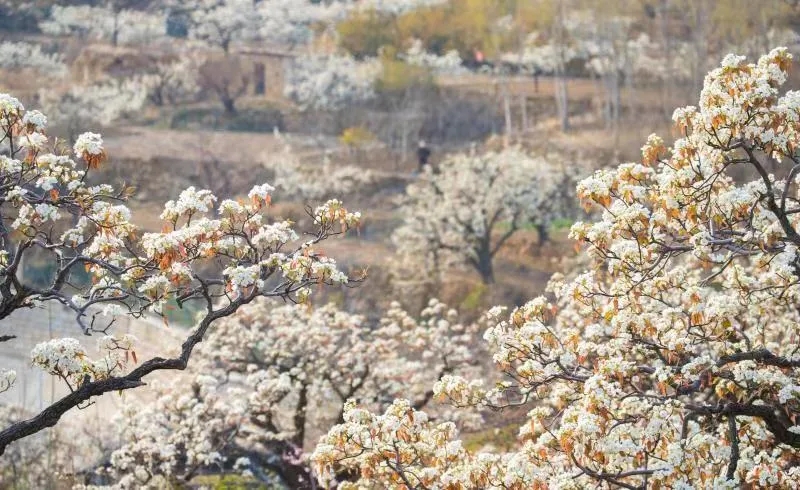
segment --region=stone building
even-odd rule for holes
[[[235,54],[252,64],[253,74],[250,91],[251,95],[263,95],[271,99],[279,99],[283,97],[284,77],[285,65],[299,55],[295,52],[284,49],[256,47],[243,47],[235,51]]]

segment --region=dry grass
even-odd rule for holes
[[[501,94],[503,82],[497,77],[485,74],[469,73],[465,74],[441,76],[437,79],[437,84],[444,87],[462,90],[469,92],[485,94]],[[506,78],[509,92],[512,96],[525,95],[532,97],[553,97],[555,93],[555,83],[552,77],[539,77],[538,85],[532,77],[515,76]],[[597,86],[595,82],[589,79],[570,79],[567,84],[570,97],[578,99],[594,97],[597,92]]]
[[[242,162],[259,158],[264,154],[280,151],[283,146],[272,134],[231,132],[220,132],[201,130],[183,131],[160,128],[127,126],[116,128],[105,137],[106,149],[114,158],[147,160],[157,158],[166,158],[197,159],[204,158],[208,152],[213,152],[213,155],[229,162]]]

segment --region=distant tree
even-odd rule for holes
[[[166,16],[160,13],[135,10],[126,7],[132,2],[128,0],[111,0],[98,6],[83,5],[71,6],[54,5],[50,11],[49,17],[39,22],[39,29],[46,34],[59,36],[68,35],[73,35],[83,39],[102,40],[110,42],[114,47],[118,44],[146,44],[166,37]]]
[[[393,239],[409,266],[423,271],[436,273],[444,263],[468,264],[478,272],[484,284],[495,282],[493,259],[505,243],[523,226],[532,225],[539,231],[541,240],[546,240],[549,224],[563,209],[564,197],[569,195],[569,174],[561,162],[554,162],[542,157],[530,155],[519,148],[514,147],[498,152],[459,154],[447,156],[435,172],[427,168],[417,181],[409,185],[399,211],[404,223],[394,232]]]
[[[0,69],[13,70],[15,71],[27,68],[35,69],[42,75],[48,77],[61,77],[67,73],[67,67],[61,55],[57,53],[51,54],[44,52],[40,45],[22,42],[0,42]]]
[[[295,102],[303,109],[335,110],[374,98],[374,84],[381,71],[381,64],[375,59],[359,61],[349,56],[329,55],[331,56],[310,56],[300,57],[292,61],[287,70],[284,88],[284,94]]]
[[[230,51],[231,42],[238,38],[251,35],[257,24],[258,18],[254,0],[196,0],[182,7],[190,14],[191,27],[189,33],[194,38],[199,39],[220,48],[226,53]]]
[[[421,40],[414,39],[409,48],[401,57],[407,64],[426,67],[439,74],[457,74],[462,73],[467,70],[463,66],[463,62],[457,50],[451,50],[442,55],[439,55],[426,51]]]
[[[369,169],[352,165],[344,165],[332,162],[330,157],[326,154],[313,159],[306,163],[301,158],[299,153],[287,140],[284,136],[276,132],[279,141],[285,145],[282,151],[265,153],[262,158],[262,166],[274,173],[278,195],[298,196],[305,202],[312,202],[326,200],[335,195],[351,195],[369,187],[376,179],[374,173]],[[316,176],[322,174],[328,177],[325,181],[319,180]]]
[[[354,4],[344,1],[322,2],[316,2],[309,0],[261,0],[257,5],[260,18],[258,30],[258,39],[278,44],[291,46],[307,44],[313,40],[315,33],[330,27],[345,16]]]
[[[212,92],[222,104],[226,115],[235,115],[237,111],[235,105],[237,99],[246,94],[251,81],[252,70],[248,69],[243,61],[238,58],[230,56],[212,57],[207,60],[199,67],[198,80],[201,89]]]
[[[38,22],[42,15],[37,3],[33,1],[7,0],[0,0],[0,30],[16,32],[34,32],[37,30]]]
[[[198,72],[203,63],[203,59],[197,54],[190,52],[183,52],[176,55],[176,59],[156,62],[142,78],[143,83],[147,88],[149,101],[158,107],[168,104],[175,104],[194,100],[200,89],[198,82]]]
[[[504,42],[504,34],[496,28],[496,21],[509,13],[509,2],[499,2],[487,0],[414,1],[398,2],[376,1],[364,2],[343,21],[337,25],[340,46],[356,57],[376,56],[383,47],[389,46],[401,52],[410,40],[419,40],[423,51],[442,56],[454,50],[464,60],[473,61],[476,48],[492,57]]]
[[[373,10],[365,10],[350,15],[336,26],[340,46],[356,58],[360,59],[377,56],[383,46],[394,44],[395,40],[393,33],[393,19],[389,16]]]
[[[232,43],[239,41],[265,41],[291,45],[309,42],[313,36],[313,24],[325,24],[333,22],[345,13],[347,6],[344,2],[316,3],[306,0],[191,0],[187,1],[175,0],[172,5],[173,16],[182,13],[188,17],[189,24],[188,35],[220,48],[226,53],[230,52]]]
[[[65,94],[51,89],[39,91],[39,104],[50,117],[51,126],[64,131],[70,143],[74,142],[85,127],[92,125],[106,126],[118,120],[141,110],[147,101],[148,85],[143,77],[133,79],[106,79],[90,85],[73,85]]]

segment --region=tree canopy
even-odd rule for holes
[[[434,421],[401,399],[380,415],[350,404],[344,414],[345,423],[332,428],[312,457],[325,482],[344,474],[357,475],[354,483],[344,482],[339,488],[519,488],[689,488],[698,484],[708,488],[793,488],[800,476],[800,363],[797,301],[800,297],[798,162],[796,153],[800,139],[800,98],[795,90],[782,93],[792,56],[782,47],[749,64],[741,56],[729,55],[706,78],[698,105],[675,110],[674,121],[682,136],[669,148],[654,134],[642,149],[642,161],[600,171],[578,185],[579,198],[602,213],[596,222],[574,224],[571,236],[583,243],[594,266],[570,279],[556,278],[550,286],[555,297],[539,297],[507,314],[500,308],[488,312],[496,323],[484,336],[501,376],[494,387],[484,387],[480,381],[448,375],[435,385],[436,396],[457,406],[504,407],[522,405],[531,410],[519,430],[519,448],[508,452],[467,451],[452,422]],[[754,180],[742,182],[730,176],[733,169],[745,169]]]

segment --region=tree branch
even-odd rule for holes
[[[726,477],[729,481],[734,479],[740,455],[739,446],[738,431],[735,416],[728,416],[728,435],[731,445],[731,458],[727,470]]]
[[[792,360],[782,356],[778,356],[766,349],[731,354],[723,356],[717,361],[717,366],[721,367],[729,363],[737,362],[747,360],[753,360],[768,365],[783,368],[795,368],[800,367],[800,360]]]
[[[94,397],[110,392],[130,389],[145,385],[142,378],[155,371],[162,370],[183,370],[187,367],[189,359],[194,348],[202,339],[210,325],[217,319],[233,314],[239,307],[251,301],[257,296],[254,292],[247,296],[241,297],[218,310],[210,310],[200,323],[196,330],[182,344],[180,357],[166,359],[158,357],[150,359],[126,375],[118,377],[112,377],[86,383],[51,405],[32,418],[13,424],[0,432],[0,456],[4,453],[8,445],[13,442],[36,433],[46,428],[54,426],[67,411],[78,406]]]
[[[730,403],[719,405],[699,405],[687,403],[686,408],[700,414],[709,416],[717,414],[729,416],[748,416],[761,418],[765,423],[778,442],[789,445],[796,448],[800,448],[800,435],[789,431],[787,427],[781,422],[775,412],[775,408],[768,405],[752,405],[737,403]]]

